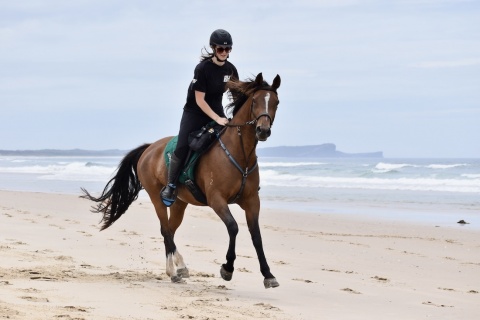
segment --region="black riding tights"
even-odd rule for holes
[[[178,137],[178,141],[174,152],[177,158],[183,163],[186,159],[189,150],[188,141],[188,137],[190,133],[194,131],[199,130],[204,126],[213,120],[205,114],[201,114],[187,111],[184,110],[181,120],[179,132]]]

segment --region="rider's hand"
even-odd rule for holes
[[[224,126],[229,123],[228,119],[221,117],[217,117],[217,119],[215,120],[219,125],[223,125]]]

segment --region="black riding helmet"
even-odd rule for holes
[[[211,34],[210,39],[210,45],[213,46],[232,46],[233,44],[232,38],[230,34],[225,30],[221,29],[217,29]]]

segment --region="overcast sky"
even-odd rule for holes
[[[207,46],[211,32],[220,27],[232,33],[234,44],[230,59],[236,66],[242,79],[262,72],[269,83],[277,73],[283,78],[279,92],[280,104],[271,137],[259,147],[332,143],[342,152],[364,152],[383,151],[386,157],[480,157],[480,0],[299,0],[295,1],[265,0],[220,1],[92,0],[0,0],[0,149],[131,149],[145,142],[152,142],[164,136],[177,134],[187,89],[203,47]]]

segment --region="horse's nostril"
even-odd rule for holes
[[[265,139],[271,135],[271,129],[269,127],[265,128],[262,128],[261,126],[257,126],[259,127],[256,127],[256,132],[259,137],[261,136],[261,137],[265,138]]]

